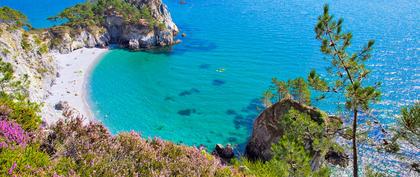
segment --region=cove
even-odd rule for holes
[[[369,39],[375,39],[374,55],[368,67],[373,71],[372,82],[381,81],[383,95],[381,103],[377,104],[375,113],[382,123],[391,125],[394,121],[393,116],[397,115],[401,106],[413,103],[420,96],[419,22],[419,4],[408,0],[398,1],[322,1],[308,0],[295,2],[266,0],[220,1],[192,0],[183,5],[179,4],[177,0],[166,0],[167,4],[174,20],[182,32],[187,34],[182,43],[166,50],[143,52],[132,52],[116,49],[107,54],[93,70],[88,88],[89,98],[95,115],[114,133],[133,130],[139,132],[146,137],[159,137],[168,140],[189,145],[205,145],[210,149],[217,143],[225,144],[230,143],[242,147],[251,133],[253,120],[263,108],[259,100],[269,85],[273,76],[283,80],[300,76],[305,77],[312,68],[324,72],[327,65],[319,51],[319,44],[313,31],[317,16],[321,13],[323,4],[329,2],[332,13],[345,19],[345,26],[354,33],[353,48],[358,49]],[[336,106],[331,105],[341,101],[334,98],[321,102],[314,102],[314,105],[333,113],[337,111]]]

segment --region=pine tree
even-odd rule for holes
[[[272,105],[272,101],[278,102],[279,101],[286,98],[287,99],[292,99],[297,101],[302,104],[311,105],[311,95],[308,84],[305,80],[304,78],[300,77],[297,78],[288,80],[289,81],[282,81],[275,78],[272,79],[272,86],[268,90],[263,93],[263,96],[262,101],[266,107],[268,107]]]
[[[368,111],[371,103],[379,101],[380,93],[376,88],[381,84],[369,85],[365,83],[365,82],[371,71],[366,68],[364,63],[371,57],[372,46],[375,42],[371,39],[361,51],[352,53],[348,49],[351,44],[352,37],[352,33],[346,33],[342,32],[343,19],[334,20],[333,16],[329,14],[329,9],[328,5],[324,5],[324,13],[318,18],[318,22],[315,28],[316,38],[322,42],[321,48],[321,52],[326,55],[331,65],[327,70],[329,75],[328,80],[324,79],[313,70],[308,77],[308,81],[312,88],[324,94],[319,98],[324,98],[325,93],[334,93],[341,94],[345,99],[345,108],[353,115],[352,124],[352,139],[353,161],[353,176],[358,177],[358,171],[357,136],[358,119],[359,113]]]

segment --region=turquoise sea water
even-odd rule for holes
[[[330,4],[332,13],[345,19],[345,28],[352,31],[354,36],[353,47],[358,50],[368,39],[376,39],[374,55],[368,66],[373,70],[372,81],[382,81],[382,102],[374,107],[382,123],[390,124],[394,122],[393,117],[398,113],[401,106],[413,103],[420,95],[420,40],[420,2],[407,0],[373,1],[352,0],[324,1],[308,0],[296,1],[274,0],[222,0],[218,1],[198,0],[189,0],[186,5],[180,5],[178,0],[165,0],[178,27],[187,35],[186,39],[179,37],[183,42],[167,51],[143,52],[130,52],[122,50],[111,50],[96,67],[90,78],[89,92],[92,106],[96,115],[113,133],[132,130],[141,132],[144,136],[157,137],[190,145],[203,144],[211,148],[217,143],[243,145],[249,137],[254,119],[262,109],[259,100],[264,90],[268,88],[272,77],[288,79],[300,76],[305,77],[313,67],[323,72],[327,65],[319,51],[319,42],[315,40],[313,29],[317,16],[322,13],[322,6],[326,1]],[[59,12],[64,8],[83,0],[60,0],[60,4],[53,0],[36,1],[22,0],[0,0],[0,5],[7,5],[21,10],[26,13],[35,27],[46,27],[54,25],[44,19]],[[313,104],[334,113],[337,107],[327,104],[338,100],[332,99],[325,102],[316,102]]]
[[[272,77],[287,79],[307,75],[312,67],[324,72],[326,63],[319,51],[319,42],[315,40],[313,29],[317,16],[321,13],[324,2],[311,0],[301,1],[245,0],[240,1],[232,0],[213,1],[203,0],[191,0],[185,5],[181,5],[175,0],[166,0],[174,20],[187,36],[181,44],[175,46],[168,52],[130,52],[122,50],[115,50],[110,53],[98,64],[91,77],[90,92],[92,102],[97,115],[112,132],[134,130],[139,131],[145,136],[157,136],[165,139],[190,145],[203,144],[211,148],[217,143],[227,143],[243,145],[250,135],[253,121],[261,110],[259,100],[264,90],[268,88]],[[345,27],[354,33],[353,49],[358,49],[369,39],[375,39],[376,43],[374,56],[368,67],[373,68],[373,80],[383,81],[383,102],[375,107],[380,110],[382,122],[391,123],[394,115],[399,113],[399,107],[419,99],[420,93],[420,61],[419,54],[420,22],[419,3],[412,1],[357,1],[338,1],[330,2],[332,13],[345,18]],[[314,103],[331,112],[336,111],[336,106],[329,106],[325,103]],[[217,72],[222,67],[225,72]]]

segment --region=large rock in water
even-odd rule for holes
[[[117,43],[122,45],[130,49],[137,49],[158,47],[172,45],[176,43],[173,36],[176,36],[179,31],[177,27],[173,21],[169,12],[166,5],[160,0],[124,0],[131,4],[139,9],[146,7],[149,9],[153,18],[156,22],[161,23],[161,27],[149,27],[148,22],[141,18],[138,23],[134,24],[125,22],[120,15],[111,13],[105,18],[105,22],[104,26],[109,34],[111,43]]]
[[[81,27],[74,29],[62,26],[52,28],[48,30],[46,35],[52,40],[51,50],[63,53],[68,53],[77,49],[84,47],[90,48],[95,47],[105,47],[111,44],[118,44],[123,47],[134,50],[145,49],[172,45],[177,43],[174,38],[179,32],[178,28],[173,21],[166,5],[160,0],[124,0],[139,9],[146,7],[150,10],[152,17],[159,25],[151,26],[146,19],[141,19],[137,22],[126,22],[121,15],[111,10],[108,13],[104,18],[104,23],[97,26]],[[91,2],[95,2],[95,0],[91,0]],[[62,42],[55,42],[58,40]]]
[[[291,99],[284,99],[279,102],[271,106],[262,112],[254,122],[253,131],[252,135],[246,147],[245,155],[252,160],[258,160],[267,161],[271,159],[273,155],[271,149],[272,144],[278,142],[285,132],[279,127],[281,118],[289,112],[289,110],[294,109],[300,112],[308,114],[312,119],[314,121],[320,124],[323,123],[327,124],[330,123],[342,124],[341,119],[335,117],[329,116],[324,112],[318,109],[313,107],[307,106]],[[325,157],[321,157],[315,152],[311,162],[312,169],[318,169]],[[337,130],[325,130],[328,131],[334,132]]]

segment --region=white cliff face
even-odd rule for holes
[[[0,22],[0,57],[3,61],[11,63],[14,68],[15,76],[19,78],[27,75],[30,83],[27,89],[31,100],[37,102],[41,102],[48,95],[45,87],[52,83],[56,71],[54,59],[48,53],[45,42],[35,34],[28,33],[21,29],[13,30],[8,30],[8,25]]]
[[[106,30],[106,29],[94,26],[95,27],[91,27],[84,29],[72,29],[68,27],[57,27],[49,29],[43,34],[45,38],[47,38],[50,44],[50,48],[52,52],[57,52],[65,54],[69,53],[73,51],[84,47],[88,48],[92,48],[97,47],[102,48],[106,47],[109,43],[110,37]]]

